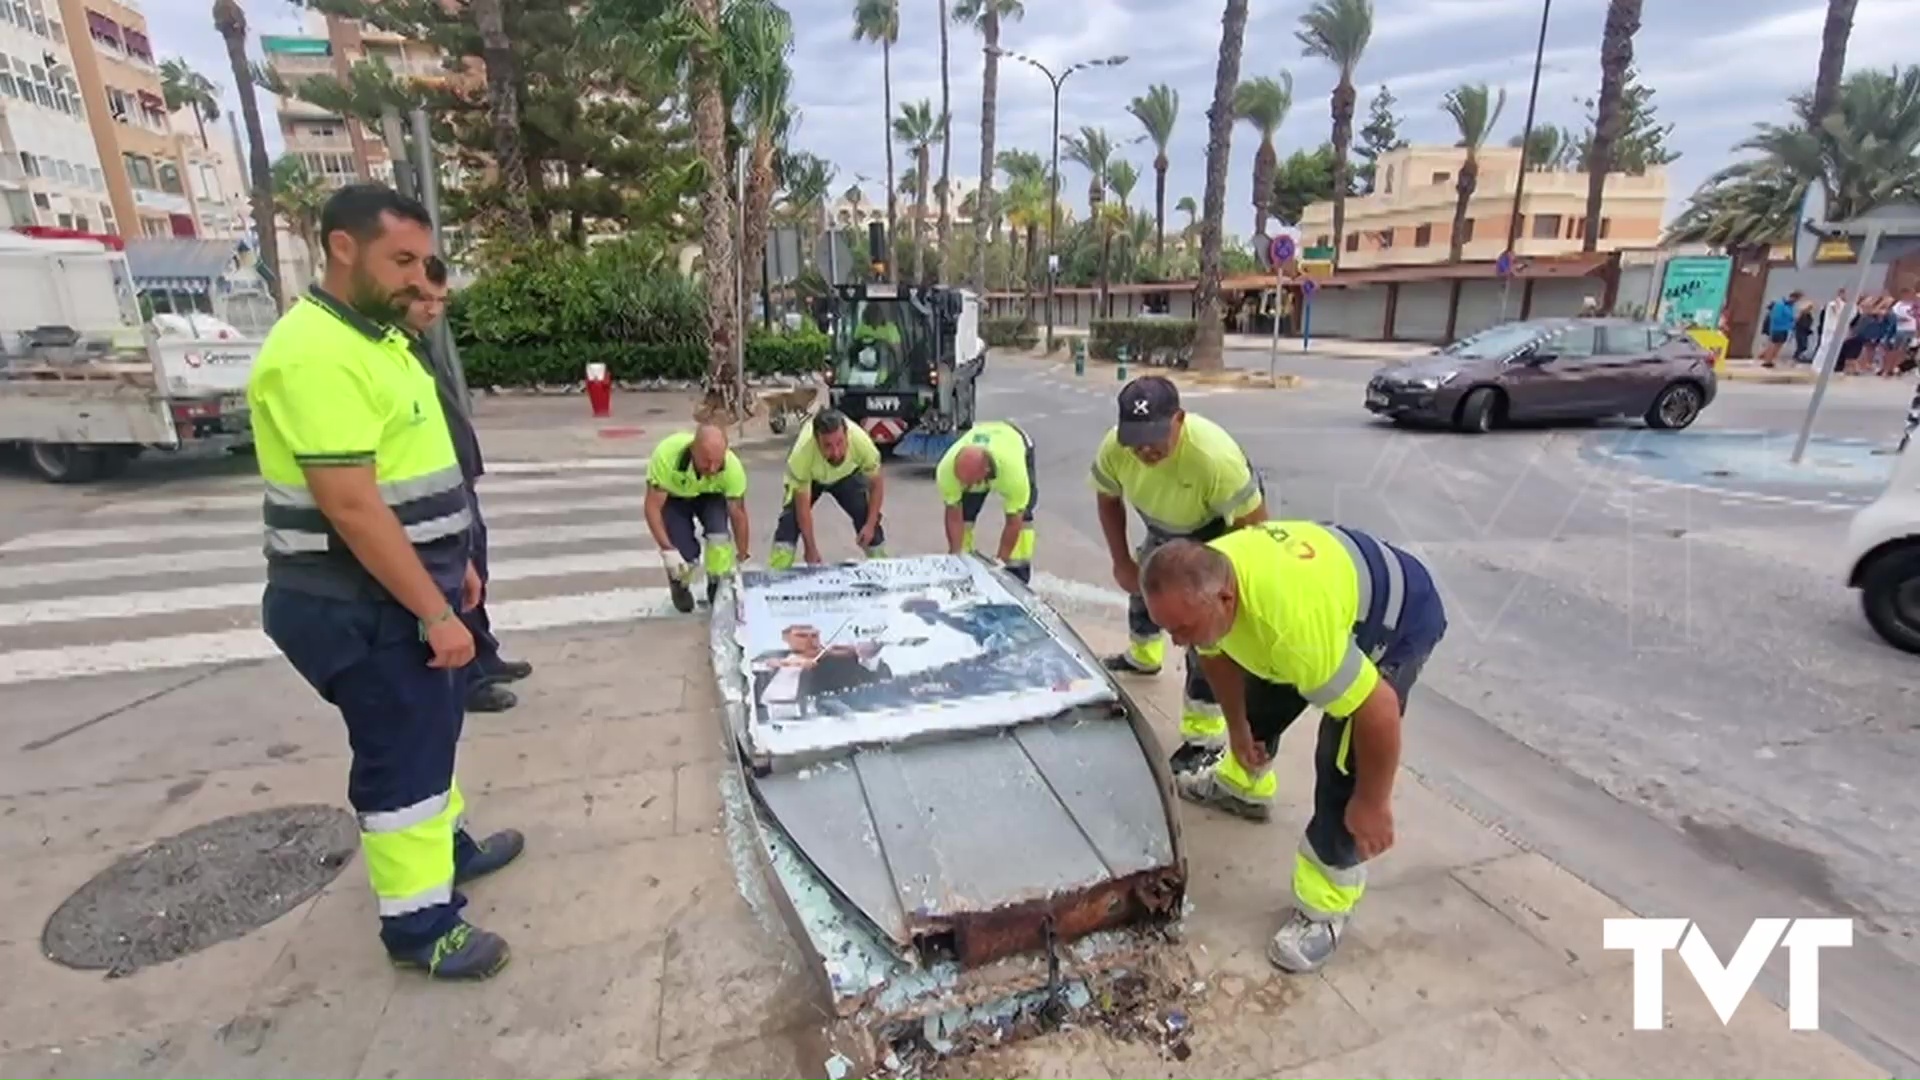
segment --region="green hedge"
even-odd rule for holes
[[[1145,366],[1187,367],[1191,359],[1198,324],[1192,320],[1157,318],[1137,319],[1093,320],[1090,329],[1089,354],[1093,359],[1115,361],[1122,346],[1127,347],[1129,363]]]
[[[1039,335],[1033,322],[1028,318],[1016,316],[982,319],[980,325],[980,331],[983,342],[989,347],[1030,349],[1037,343]]]
[[[653,380],[699,381],[706,371],[708,330],[705,298],[697,283],[656,266],[628,245],[613,242],[583,251],[562,246],[543,246],[516,253],[514,261],[494,267],[456,297],[449,315],[471,386],[509,387],[579,383],[588,363],[606,363],[614,380],[625,382]],[[830,338],[809,326],[797,333],[751,333],[745,350],[748,376],[807,375],[827,366]]]

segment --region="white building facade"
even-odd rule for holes
[[[57,3],[50,0],[0,0],[0,227],[41,226],[105,233],[116,229],[97,146],[88,123]]]

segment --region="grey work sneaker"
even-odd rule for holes
[[[1155,675],[1159,674],[1161,666],[1145,666],[1136,660],[1127,652],[1121,652],[1102,658],[1102,665],[1108,671],[1122,674]]]
[[[1174,778],[1176,788],[1182,799],[1213,809],[1219,810],[1251,821],[1264,823],[1270,820],[1272,811],[1271,801],[1256,800],[1242,795],[1221,782],[1212,768],[1202,771],[1177,774]]]
[[[1287,919],[1269,942],[1266,955],[1274,966],[1289,974],[1305,974],[1319,970],[1333,954],[1348,920],[1344,915],[1330,920],[1315,919],[1296,908],[1290,912]]]

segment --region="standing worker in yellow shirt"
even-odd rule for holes
[[[1033,443],[1020,428],[1009,422],[988,421],[974,425],[944,455],[936,468],[936,483],[945,504],[945,531],[950,555],[973,550],[975,525],[990,492],[1000,494],[1005,518],[995,556],[1017,578],[1030,584],[1035,546],[1034,513],[1038,495]]]
[[[725,429],[715,425],[702,425],[695,430],[669,435],[657,446],[650,459],[645,514],[649,530],[663,557],[674,605],[681,613],[691,613],[695,606],[690,584],[694,560],[701,559],[704,535],[704,566],[707,576],[707,601],[711,604],[722,577],[733,572],[739,561],[748,558],[749,522],[745,503],[747,475],[737,456],[729,448]]]
[[[1131,641],[1128,649],[1105,660],[1109,670],[1156,675],[1164,662],[1165,642],[1139,591],[1139,563],[1170,539],[1210,540],[1237,527],[1266,520],[1263,489],[1239,446],[1222,428],[1206,419],[1183,412],[1175,384],[1162,376],[1142,376],[1127,384],[1119,394],[1119,420],[1100,445],[1092,469],[1100,526],[1111,557],[1114,580],[1129,595],[1128,618]],[[1173,770],[1183,772],[1205,767],[1226,745],[1226,723],[1194,652],[1188,650],[1180,727],[1182,744],[1172,757]],[[1129,546],[1127,516],[1129,504],[1142,520],[1147,534],[1137,549]]]
[[[1296,853],[1293,873],[1294,909],[1268,945],[1269,960],[1293,974],[1316,970],[1330,957],[1366,885],[1366,864],[1394,843],[1391,796],[1400,761],[1401,729],[1407,695],[1448,628],[1442,600],[1428,569],[1413,556],[1357,529],[1287,520],[1241,529],[1206,543],[1170,542],[1148,558],[1140,576],[1149,611],[1177,643],[1195,648],[1229,725],[1230,750],[1209,770],[1176,778],[1182,798],[1260,821],[1268,820],[1278,785],[1270,764],[1282,734],[1311,704],[1322,710],[1315,757],[1314,809]]]
[[[268,575],[262,614],[264,630],[301,676],[343,715],[351,751],[347,795],[359,818],[363,852],[381,920],[380,936],[393,961],[443,979],[481,979],[500,971],[510,958],[505,940],[464,922],[460,885],[507,865],[525,848],[522,834],[508,829],[479,842],[468,834],[454,768],[466,690],[462,669],[474,658],[474,640],[458,613],[477,604],[483,584],[470,559],[471,505],[432,373],[418,361],[398,323],[422,290],[433,238],[426,208],[379,184],[355,184],[333,193],[320,213],[319,238],[327,257],[325,276],[276,323],[261,348],[247,387],[256,452],[266,489],[263,511]]]
[[[830,495],[847,514],[856,531],[857,542],[868,558],[885,557],[882,516],[885,488],[880,453],[869,435],[836,410],[823,410],[806,425],[789,456],[785,480],[785,505],[776,527],[768,566],[776,571],[793,567],[797,543],[808,565],[824,562],[816,540],[814,506],[820,494]]]

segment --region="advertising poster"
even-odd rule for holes
[[[932,556],[744,574],[739,634],[753,702],[752,735],[757,747],[772,753],[889,741],[939,730],[964,730],[1050,716],[1067,708],[1112,697],[1106,676],[1058,639],[976,559],[962,556]]]
[[[1666,264],[1661,290],[1658,319],[1665,326],[1681,329],[1697,328],[1717,332],[1727,299],[1733,267],[1731,258],[1722,255],[1671,258]]]

